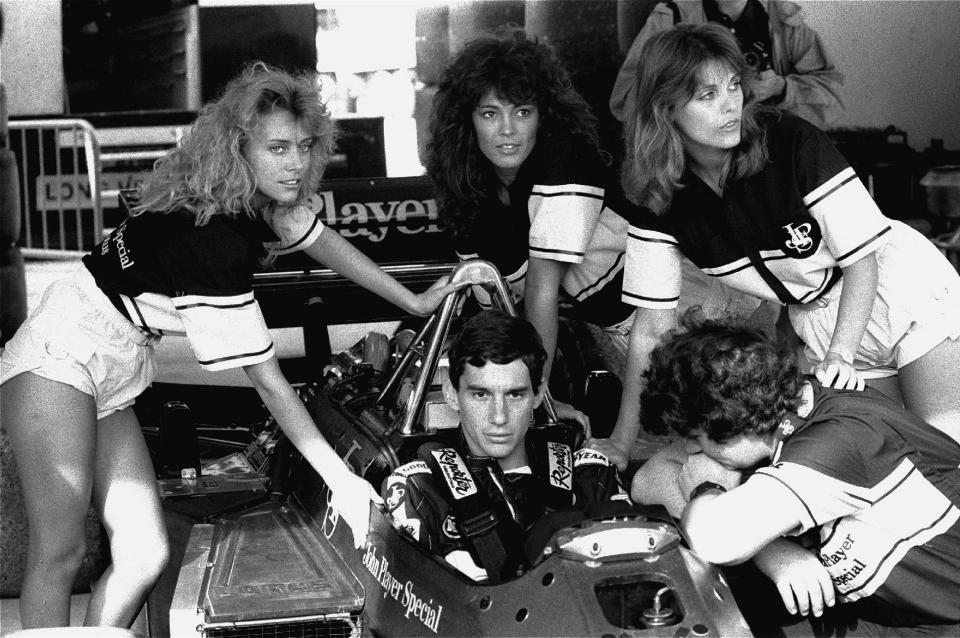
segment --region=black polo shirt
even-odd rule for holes
[[[197,226],[195,216],[188,212],[156,213],[146,212],[126,219],[90,254],[83,258],[83,262],[107,297],[135,325],[152,335],[186,335],[200,365],[212,371],[256,364],[274,356],[274,347],[259,306],[253,295],[253,273],[261,258],[268,253],[280,254],[304,249],[316,241],[324,227],[317,216],[323,201],[315,195],[303,204],[291,207],[273,207],[255,221],[244,216],[214,215],[203,226]]]
[[[560,284],[560,314],[604,326],[613,325],[629,317],[634,308],[620,301],[628,221],[619,213],[624,206],[615,177],[596,150],[573,136],[565,136],[558,139],[541,139],[509,187],[510,204],[503,204],[493,191],[483,203],[474,228],[455,247],[460,259],[481,258],[492,262],[504,278],[516,301],[523,296],[529,256],[571,264]],[[487,292],[475,286],[475,294],[482,305],[490,304]]]
[[[857,617],[888,626],[960,623],[960,444],[872,389],[861,392],[826,389],[813,380],[813,392],[800,417],[792,418],[795,429],[770,467],[760,468],[748,481],[776,480],[790,490],[801,526],[791,533],[795,536],[814,529],[820,543],[816,553],[833,580],[839,603],[849,604]]]
[[[880,248],[892,228],[852,169],[823,132],[799,117],[784,114],[766,119],[769,162],[758,174],[728,184],[721,198],[688,169],[669,209],[659,217],[646,210],[636,210],[631,214],[622,300],[639,307],[675,309],[681,293],[680,252],[706,273],[745,293],[786,304],[804,304],[827,292],[840,277],[840,270]]]

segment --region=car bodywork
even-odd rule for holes
[[[303,617],[346,618],[352,632],[388,636],[745,636],[748,628],[719,569],[703,561],[685,547],[675,524],[661,508],[580,521],[552,532],[535,564],[520,576],[497,584],[477,583],[422,547],[379,508],[371,507],[369,536],[365,545],[355,550],[351,531],[331,505],[330,493],[320,477],[293,452],[275,460],[273,492],[285,494],[285,498],[229,518],[215,526],[196,526],[176,594],[194,614],[176,626],[250,623],[255,615],[271,615],[279,622],[302,621]],[[447,334],[461,304],[463,293],[451,295],[417,335],[396,335],[391,343],[381,335],[370,335],[354,348],[334,356],[322,379],[303,387],[300,394],[322,433],[354,471],[378,488],[393,469],[415,457],[417,448],[428,441],[452,442],[459,432],[438,403],[431,406]],[[451,279],[488,287],[501,308],[515,312],[504,282],[489,262],[471,261],[455,266]],[[221,587],[228,597],[218,601],[211,591],[240,573],[252,573],[243,563],[261,561],[268,548],[274,549],[268,571],[244,594],[239,588]],[[560,427],[549,396],[537,427]],[[184,582],[192,579],[202,584],[196,592]]]

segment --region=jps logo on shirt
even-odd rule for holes
[[[557,442],[548,442],[548,471],[549,480],[551,485],[567,490],[572,490],[572,469],[573,465],[570,447],[565,444]]]
[[[444,448],[439,450],[432,450],[431,453],[437,461],[442,472],[443,477],[450,489],[451,493],[455,499],[459,500],[477,493],[477,487],[465,464],[457,452],[451,448]]]
[[[386,494],[385,500],[388,510],[392,511],[396,509],[405,502],[406,490],[406,486],[399,482],[397,482],[390,485]]]
[[[819,245],[821,237],[819,226],[808,218],[801,217],[781,227],[786,231],[786,241],[784,242],[785,252],[792,257],[802,257],[804,254],[813,252]]]

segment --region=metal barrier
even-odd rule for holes
[[[103,239],[103,224],[100,147],[94,128],[88,121],[80,119],[35,119],[9,121],[10,147],[17,157],[20,179],[22,229],[21,238],[23,252],[26,257],[76,257],[87,252]]]

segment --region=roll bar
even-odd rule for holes
[[[404,352],[400,361],[377,398],[376,404],[381,406],[387,397],[394,394],[407,369],[421,352],[420,345],[426,343],[426,349],[422,356],[421,369],[398,426],[400,434],[409,435],[414,433],[423,408],[429,386],[439,362],[443,344],[449,330],[450,323],[469,287],[464,286],[447,297],[436,311],[432,314]],[[488,261],[477,259],[462,261],[451,270],[450,283],[467,283],[481,286],[489,292],[496,307],[513,316],[518,316],[510,292],[496,267]],[[548,424],[556,424],[558,420],[555,407],[546,387],[543,404],[547,417]]]

